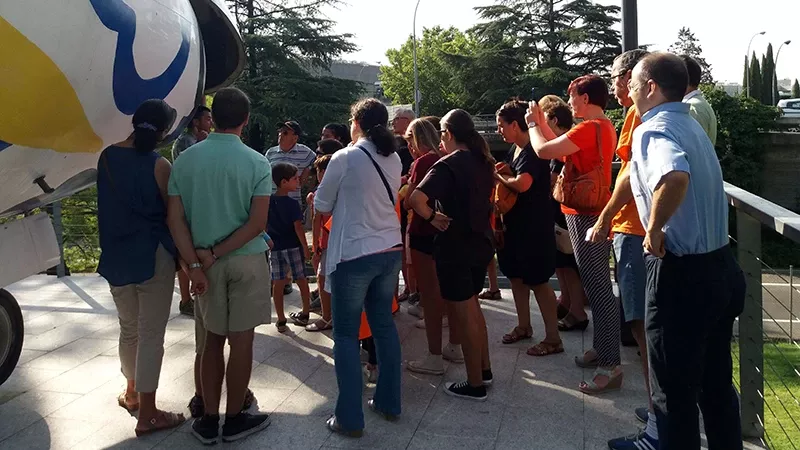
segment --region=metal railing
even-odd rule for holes
[[[792,264],[787,271],[778,270],[765,261],[770,258],[762,245],[762,230],[766,228],[766,233],[775,233],[795,243],[800,243],[800,216],[758,196],[726,183],[725,187],[730,205],[735,209],[736,228],[731,240],[736,249],[739,263],[747,279],[747,290],[744,310],[738,321],[738,334],[732,350],[735,365],[739,370],[734,376],[734,381],[741,395],[741,413],[743,432],[746,437],[758,439],[766,447],[772,449],[797,449],[800,444],[800,349],[795,328],[800,322],[794,302],[799,293]]]

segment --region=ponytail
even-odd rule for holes
[[[358,102],[352,106],[351,110],[352,120],[358,123],[365,137],[373,143],[377,149],[377,153],[383,156],[389,156],[397,151],[397,143],[392,132],[387,128],[388,118],[388,111],[385,105],[377,99],[372,98],[368,98]]]
[[[133,141],[134,146],[137,151],[145,153],[155,150],[160,139],[160,133],[154,125],[153,125],[146,122],[136,125],[133,135],[134,136]]]
[[[477,131],[473,129],[465,143],[472,154],[480,159],[493,170],[494,170],[495,161],[491,154],[489,146],[485,139]]]
[[[475,128],[474,122],[471,117],[466,111],[460,109],[456,109],[451,111],[442,119],[442,123],[453,136],[457,142],[466,145],[470,153],[486,164],[487,168],[493,172],[495,161],[490,152],[489,145],[483,137]]]
[[[397,151],[397,142],[392,132],[385,126],[380,124],[374,126],[366,131],[366,138],[372,142],[377,147],[377,153],[383,156],[388,156]]]

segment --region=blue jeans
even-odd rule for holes
[[[359,332],[362,309],[365,313],[374,338],[378,358],[379,376],[374,398],[377,409],[388,414],[399,415],[401,411],[401,350],[399,338],[392,314],[392,303],[401,267],[401,251],[394,251],[364,256],[354,260],[339,263],[331,275],[332,305],[335,368],[339,392],[335,412],[339,424],[346,432],[364,429],[362,402],[363,385],[360,359]]]
[[[613,240],[614,253],[617,264],[617,277],[619,289],[626,323],[636,320],[644,321],[646,305],[645,292],[647,274],[645,265],[643,244],[645,236],[621,233],[615,233]]]

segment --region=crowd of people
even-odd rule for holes
[[[604,112],[610,97],[607,81],[596,75],[581,76],[568,85],[568,103],[552,94],[537,101],[510,100],[496,112],[497,131],[511,147],[505,160],[496,162],[468,112],[457,108],[439,117],[416,117],[411,110],[398,110],[390,122],[388,108],[377,99],[363,99],[352,106],[349,125],[327,124],[315,151],[298,142],[305,135],[299,123],[290,120],[277,124],[278,144],[261,155],[240,139],[251,115],[249,98],[235,87],[217,91],[211,108],[199,107],[187,130],[174,145],[173,165],[155,151],[175,122],[175,111],[163,100],[144,101],[133,116],[133,132],[127,140],[105,149],[98,164],[98,210],[102,253],[99,271],[109,282],[120,320],[119,357],[128,388],[118,396],[119,406],[138,413],[137,436],[181,425],[185,416],[157,409],[156,400],[165,334],[177,270],[181,292],[181,312],[194,316],[196,333],[195,394],[189,405],[193,434],[206,445],[221,440],[234,441],[264,429],[271,422],[267,414],[249,412],[255,398],[249,388],[255,327],[272,322],[274,300],[277,331],[286,332],[288,320],[312,332],[332,329],[338,397],[327,426],[333,432],[360,438],[366,425],[362,406],[363,373],[377,385],[367,407],[386,420],[396,421],[401,413],[402,354],[393,315],[404,300],[427,334],[428,353],[421,359],[405,363],[407,371],[442,376],[445,361],[465,364],[466,380],[444,384],[445,394],[466,400],[486,401],[493,381],[488,329],[479,300],[500,300],[496,263],[510,282],[518,324],[501,339],[505,345],[533,338],[529,295],[534,294],[544,323],[544,338],[526,351],[535,358],[565,352],[560,333],[586,330],[590,322],[585,307],[591,307],[592,349],[574,358],[576,366],[595,369],[593,377],[576,387],[585,394],[596,395],[622,388],[624,378],[620,355],[620,315],[629,324],[638,345],[649,396],[634,413],[646,426],[640,433],[608,441],[611,449],[700,449],[699,404],[710,449],[742,449],[737,395],[732,383],[730,344],[733,322],[744,306],[744,278],[728,245],[727,210],[720,166],[714,148],[717,118],[699,90],[700,66],[691,58],[632,49],[616,58],[611,73],[612,93],[627,110],[620,136]],[[297,283],[302,299],[302,310],[285,316],[284,295]],[[609,255],[614,254],[620,299],[613,294]],[[310,262],[318,277],[318,291],[311,292],[305,265]],[[612,190],[612,160],[617,156],[623,163]],[[224,418],[219,415],[223,379],[228,384]],[[559,280],[560,298],[549,282],[554,273]],[[304,199],[301,186],[318,185]],[[223,352],[226,341],[231,351],[226,365]],[[312,241],[307,243],[306,224],[312,228]],[[402,271],[405,290],[398,290]]]

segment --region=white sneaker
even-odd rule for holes
[[[407,312],[411,315],[419,318],[422,319],[424,318],[424,313],[423,308],[419,304],[415,304],[408,307]]]
[[[378,375],[378,370],[377,366],[371,366],[367,363],[362,365],[362,374],[365,387],[370,384],[374,384],[377,383]]]
[[[415,327],[421,329],[425,329],[426,327],[424,320],[421,319],[415,323]],[[448,328],[449,326],[448,318],[444,316],[442,323],[442,327],[444,328]]]
[[[445,372],[443,360],[440,356],[428,354],[426,357],[416,361],[408,361],[406,365],[407,370],[417,373],[432,375],[443,375]]]
[[[461,345],[457,345],[449,343],[444,346],[442,350],[442,359],[455,363],[464,363],[464,356],[462,350]]]

